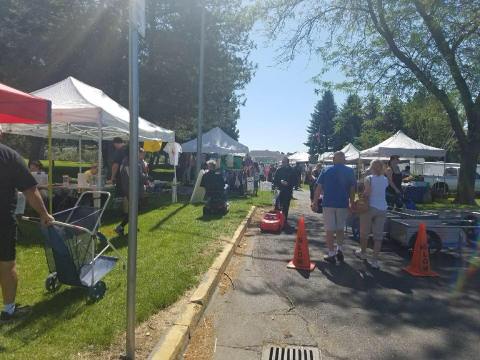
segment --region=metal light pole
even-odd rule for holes
[[[138,170],[139,158],[138,129],[139,103],[139,85],[138,62],[138,43],[139,39],[137,18],[139,9],[138,8],[139,2],[136,0],[130,0],[129,13],[129,103],[130,119],[129,172],[129,220],[128,243],[127,284],[127,318],[126,353],[127,359],[131,360],[135,359],[135,335],[136,313],[136,270],[137,248],[137,236],[138,226],[137,222],[138,212],[139,176]]]
[[[205,7],[203,1],[201,3],[201,16],[200,49],[199,72],[198,100],[198,113],[197,136],[197,149],[196,170],[197,176],[199,173],[201,168],[202,162],[202,143],[203,127],[204,105],[204,63],[205,51],[204,47],[205,39]]]

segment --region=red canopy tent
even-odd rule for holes
[[[49,206],[51,212],[52,210],[52,185],[53,169],[52,154],[51,131],[51,101],[40,98],[20,91],[0,83],[0,123],[44,124],[49,123],[49,155]]]
[[[51,118],[51,102],[47,100],[30,95],[0,83],[0,123],[14,123],[37,124],[49,123]]]

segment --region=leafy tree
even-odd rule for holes
[[[2,0],[0,6],[0,81],[28,92],[54,83],[71,75],[91,85],[102,89],[111,97],[123,105],[128,107],[128,0],[73,0],[69,1],[47,0],[30,1],[12,0]],[[159,125],[176,131],[178,141],[186,140],[196,133],[198,68],[199,55],[201,2],[188,0],[147,0],[147,25],[146,36],[140,43],[140,75],[141,85],[140,112],[142,116]],[[255,66],[247,59],[253,46],[248,36],[253,23],[245,12],[241,0],[207,0],[206,5],[205,110],[205,130],[219,125],[232,136],[238,137],[237,122],[245,98],[241,91],[250,80]]]
[[[405,120],[405,130],[406,134],[417,139],[418,141],[429,144],[436,147],[442,148],[447,150],[447,154],[449,161],[458,161],[459,157],[457,143],[449,122],[448,115],[438,100],[424,91],[416,93],[405,105],[403,113]]]
[[[314,156],[327,151],[333,146],[334,120],[337,113],[337,107],[335,103],[333,93],[328,90],[323,93],[322,99],[318,101],[312,114],[309,127],[307,129],[308,138],[305,144],[309,149],[309,155]]]
[[[376,145],[393,135],[393,133],[383,130],[376,128],[370,121],[366,121],[360,135],[356,140],[354,144],[356,146],[360,149],[366,149]]]
[[[291,31],[290,20],[294,18],[298,25],[290,40],[285,46],[285,56],[289,60],[303,44],[311,47],[322,56],[327,68],[338,67],[345,73],[349,80],[344,86],[372,89],[380,93],[390,93],[409,94],[421,88],[425,89],[440,102],[446,113],[460,149],[461,159],[461,169],[459,179],[458,201],[462,203],[473,203],[475,196],[474,188],[476,165],[480,152],[480,5],[478,1],[388,0],[271,0],[258,2],[258,6],[265,16],[275,34],[288,24]],[[321,29],[328,30],[329,36],[321,38]],[[464,131],[464,122],[468,127]]]
[[[345,103],[338,114],[335,119],[334,140],[334,146],[336,150],[340,149],[348,143],[353,143],[356,138],[360,135],[363,121],[363,112],[361,99],[357,94],[349,95]]]

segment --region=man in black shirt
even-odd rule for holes
[[[223,179],[222,175],[216,173],[216,164],[215,160],[210,160],[207,162],[208,170],[203,176],[200,185],[206,189],[206,198],[209,199],[213,197],[218,197],[216,198],[224,197],[225,187],[225,183]]]
[[[120,236],[124,236],[124,227],[128,221],[128,192],[129,191],[125,192],[125,184],[122,185],[121,167],[128,162],[129,152],[128,146],[124,143],[122,139],[116,136],[113,140],[113,144],[115,151],[113,157],[112,167],[111,172],[111,178],[110,182],[116,185],[116,197],[123,198],[122,203],[121,215],[123,220],[122,219],[122,223],[115,228],[115,232]],[[127,188],[128,190],[128,184],[126,184]]]
[[[119,194],[121,193],[121,186],[119,182],[119,173],[120,167],[125,159],[128,158],[129,152],[128,146],[124,143],[122,139],[116,136],[113,140],[113,144],[115,151],[113,156],[111,180],[112,183],[117,185],[116,189]]]
[[[16,206],[16,190],[22,191],[32,208],[39,214],[42,225],[48,225],[53,221],[53,217],[47,212],[40,193],[37,188],[37,184],[20,155],[10,148],[0,143],[0,227],[1,231],[0,236],[0,282],[2,290],[4,308],[0,315],[0,321],[8,321],[19,317],[26,312],[26,307],[20,307],[15,304],[16,291],[18,281],[17,276],[15,259],[16,255],[15,247],[16,243],[16,223],[14,215],[14,211]]]
[[[275,174],[274,183],[275,187],[279,189],[280,193],[277,202],[283,213],[285,217],[285,229],[289,230],[290,228],[287,222],[290,204],[292,197],[294,188],[297,184],[297,176],[295,170],[289,165],[289,161],[288,157],[284,157],[282,161],[282,166],[277,170]]]

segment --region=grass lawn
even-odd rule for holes
[[[447,198],[449,199],[438,200],[432,203],[428,204],[417,204],[418,210],[480,210],[480,199],[476,199],[477,205],[460,205],[455,203],[453,198]]]
[[[0,336],[0,359],[68,359],[83,351],[95,351],[104,349],[120,334],[125,331],[126,273],[120,264],[104,279],[107,285],[106,296],[96,304],[86,304],[86,290],[64,286],[55,294],[48,294],[44,288],[44,281],[48,271],[42,243],[39,237],[23,235],[17,247],[18,268],[20,279],[17,299],[19,303],[33,305],[32,314],[18,322],[2,325]],[[252,205],[271,205],[271,193],[264,192],[258,198],[236,199],[232,200],[229,214],[221,219],[201,219],[202,207],[184,203],[170,204],[169,197],[164,197],[151,204],[139,217],[138,252],[137,314],[139,323],[152,314],[174,303],[185,291],[198,283],[199,277],[211,264],[221,247],[219,236],[231,236]],[[127,238],[114,238],[115,217],[106,217],[102,232],[113,240],[125,257],[127,253]],[[35,232],[24,229],[24,234]]]

